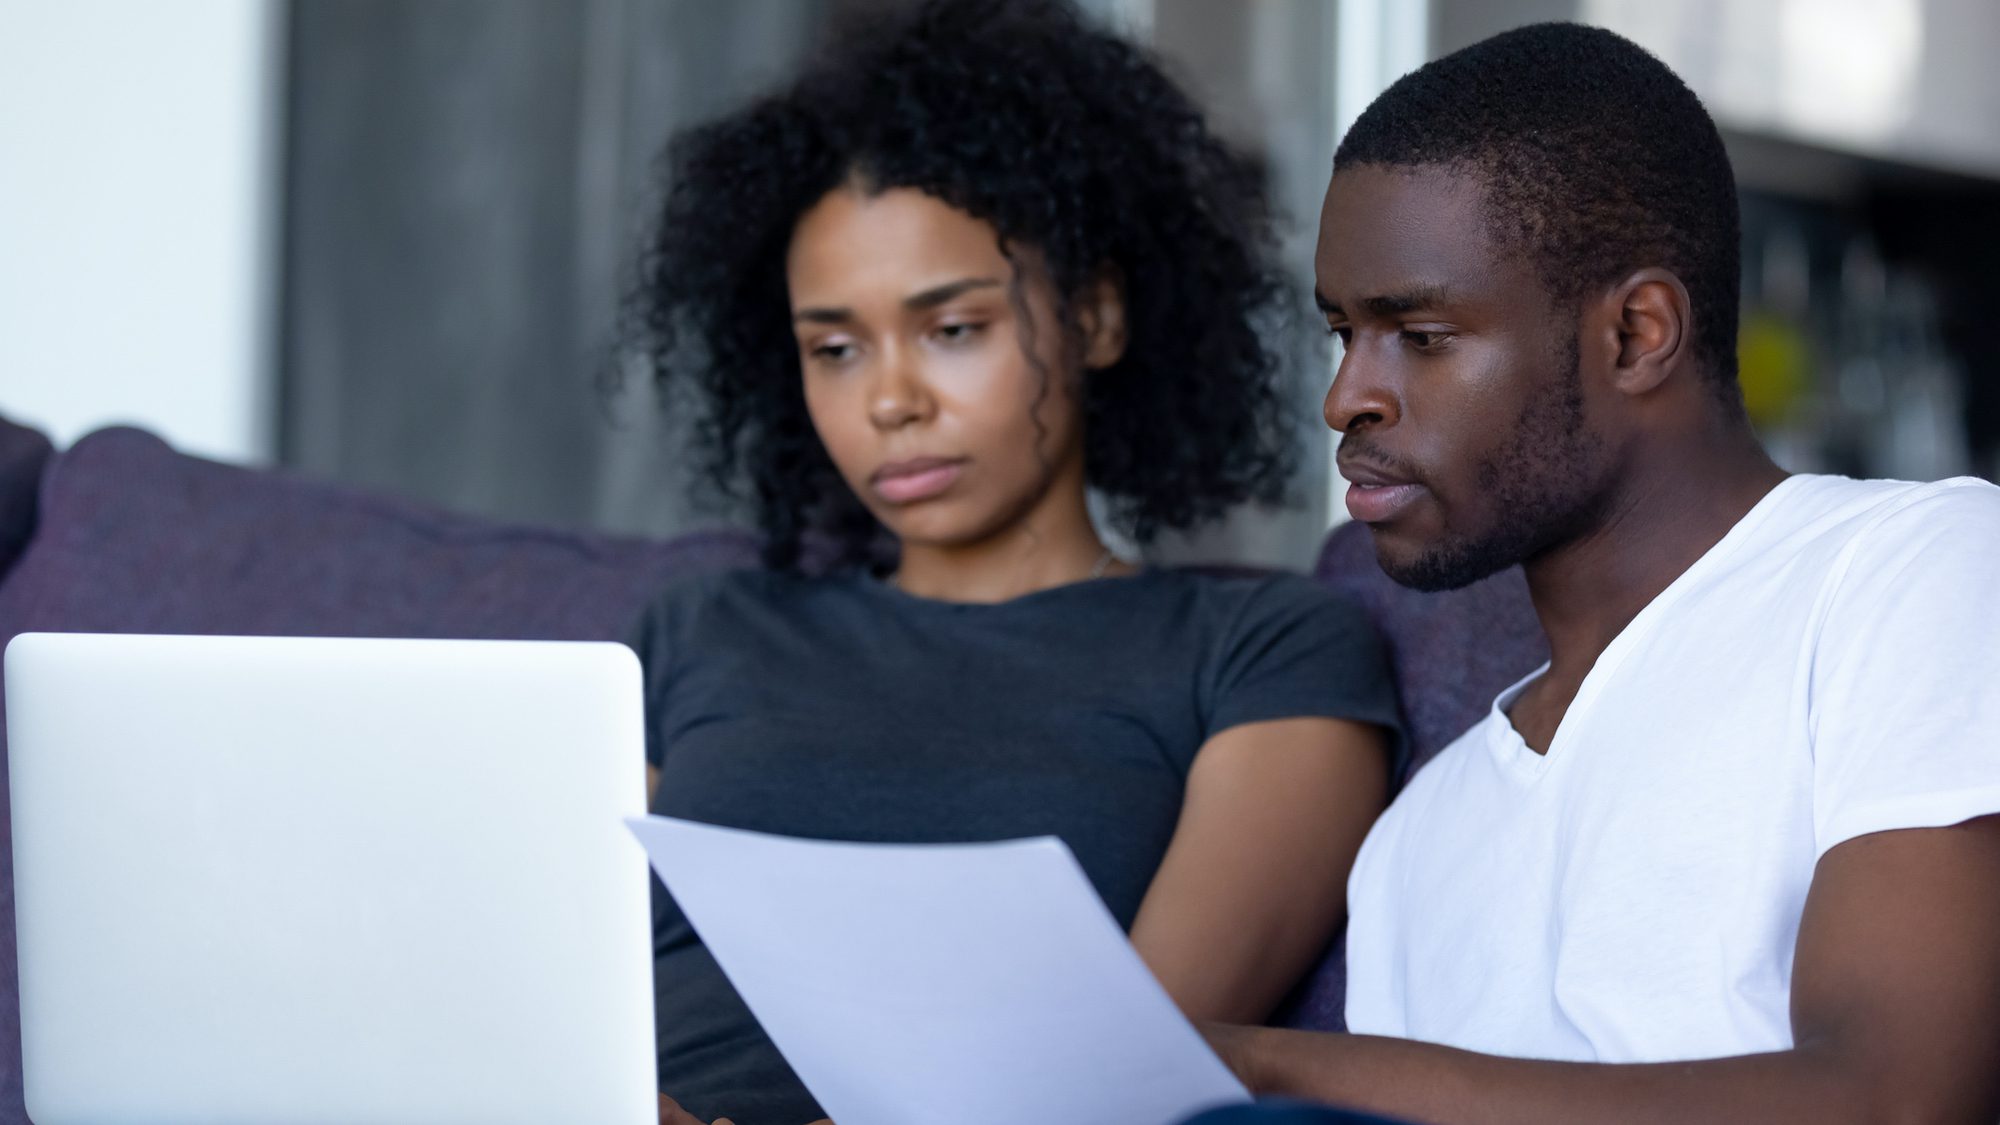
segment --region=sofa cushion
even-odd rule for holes
[[[53,453],[51,442],[38,431],[0,417],[0,576],[7,574],[28,543],[35,525],[39,491],[44,470]]]
[[[701,533],[661,543],[495,525],[380,496],[186,457],[147,433],[122,427],[92,434],[52,461],[43,480],[39,526],[28,549],[0,585],[0,643],[25,630],[545,639],[620,639],[651,595],[676,578],[756,562],[755,540],[742,532]],[[9,812],[0,793],[0,1125],[23,1122]]]
[[[1324,544],[1314,573],[1317,580],[1357,601],[1386,640],[1409,739],[1411,771],[1419,768],[1486,714],[1497,694],[1547,660],[1548,650],[1521,571],[1515,567],[1458,590],[1424,594],[1395,584],[1380,568],[1366,525],[1347,523],[1331,531]],[[1343,937],[1331,950],[1278,1015],[1283,1025],[1318,1030],[1344,1030],[1345,965]]]
[[[618,639],[652,593],[677,576],[756,562],[753,538],[737,532],[700,533],[661,543],[494,524],[364,492],[187,457],[143,431],[118,427],[88,436],[53,461],[44,481],[40,529],[15,570],[0,587],[0,638],[29,630],[544,639]]]

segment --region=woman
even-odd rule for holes
[[[1287,302],[1268,260],[1268,218],[1252,172],[1207,131],[1195,107],[1142,52],[1047,1],[943,0],[847,37],[788,89],[677,139],[669,154],[670,186],[638,295],[647,352],[672,401],[696,402],[710,477],[747,490],[767,538],[767,567],[678,586],[655,603],[634,638],[645,664],[659,814],[819,839],[926,842],[1060,835],[1173,998],[1192,1018],[1252,1021],[1266,1017],[1339,927],[1347,866],[1387,793],[1396,713],[1380,648],[1359,614],[1301,577],[1228,578],[1141,568],[1116,557],[1093,526],[1085,490],[1100,494],[1110,521],[1140,541],[1279,494],[1291,459],[1278,360],[1265,338]],[[725,1113],[740,1125],[801,1125],[819,1113],[665,895],[656,940],[662,1088],[703,1120]]]

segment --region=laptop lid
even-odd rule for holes
[[[640,1125],[656,1121],[647,861],[622,820],[644,812],[643,710],[638,662],[614,644],[23,634],[6,649],[5,675],[26,1104],[38,1124],[543,1125],[553,1121]]]

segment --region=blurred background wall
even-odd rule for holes
[[[727,515],[689,507],[680,430],[639,385],[611,402],[582,389],[593,368],[608,362],[620,287],[658,191],[653,158],[674,128],[711,117],[781,79],[854,0],[585,0],[573,4],[531,0],[297,0],[292,9],[282,433],[283,458],[315,472],[418,493],[483,512],[660,535]],[[1092,4],[1097,16],[1162,46],[1202,92],[1225,134],[1261,163],[1287,215],[1284,252],[1296,277],[1309,277],[1313,222],[1333,146],[1330,51],[1335,11],[1313,0],[1231,4],[1203,0]],[[1314,405],[1324,388],[1324,354],[1310,332],[1293,342],[1300,434],[1310,452],[1288,509],[1250,513],[1170,553],[1304,564],[1326,523],[1326,439]]]
[[[1743,384],[1752,414],[1780,462],[1793,469],[1918,479],[1964,474],[2000,477],[2000,340],[1991,329],[2000,297],[2000,73],[1990,63],[2000,39],[2000,4],[1977,0],[1433,0],[1432,53],[1448,52],[1516,24],[1542,19],[1578,19],[1620,31],[1653,51],[1690,83],[1722,126],[1742,193],[1744,228]]]
[[[492,516],[662,535],[732,516],[689,506],[678,430],[642,392],[606,401],[595,379],[614,364],[613,317],[655,193],[652,158],[672,129],[716,114],[783,76],[845,9],[871,0],[0,0],[0,411],[48,427],[63,441],[106,421],[137,421],[196,453],[280,465]],[[1285,254],[1305,297],[1317,204],[1338,132],[1387,82],[1416,64],[1508,26],[1556,17],[1604,24],[1635,38],[1681,72],[1716,113],[1737,164],[1745,208],[1745,388],[1761,428],[1789,467],[1912,477],[2000,473],[2000,340],[1985,329],[2000,293],[2000,74],[1985,62],[2000,45],[2000,5],[1972,0],[1085,0],[1087,11],[1157,48],[1202,98],[1227,138],[1260,161],[1285,216]],[[1319,335],[1306,329],[1290,347],[1307,456],[1288,509],[1247,513],[1200,539],[1162,545],[1160,556],[1305,565],[1340,503],[1317,410],[1330,369]]]
[[[111,421],[143,421],[191,451],[235,460],[268,458],[274,451],[276,368],[272,361],[279,275],[273,224],[280,202],[278,111],[283,101],[282,6],[261,0],[204,0],[180,5],[115,0],[0,0],[0,412],[33,421],[61,443]]]

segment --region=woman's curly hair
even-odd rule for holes
[[[1083,380],[1086,475],[1118,527],[1138,541],[1211,520],[1240,502],[1281,500],[1296,455],[1280,352],[1270,344],[1289,324],[1289,292],[1275,266],[1269,214],[1258,172],[1211,133],[1194,103],[1144,50],[1085,23],[1060,0],[935,0],[842,34],[790,87],[672,140],[665,154],[667,190],[628,310],[628,324],[668,403],[692,403],[702,473],[726,494],[753,500],[770,566],[798,566],[802,541],[823,539],[838,562],[863,560],[882,531],[839,477],[808,416],[790,316],[784,259],[798,219],[828,193],[852,181],[871,189],[916,188],[994,226],[1002,248],[1038,250],[1063,309],[1063,331],[1075,335],[1070,301],[1109,269],[1123,287],[1128,342],[1120,362]]]

